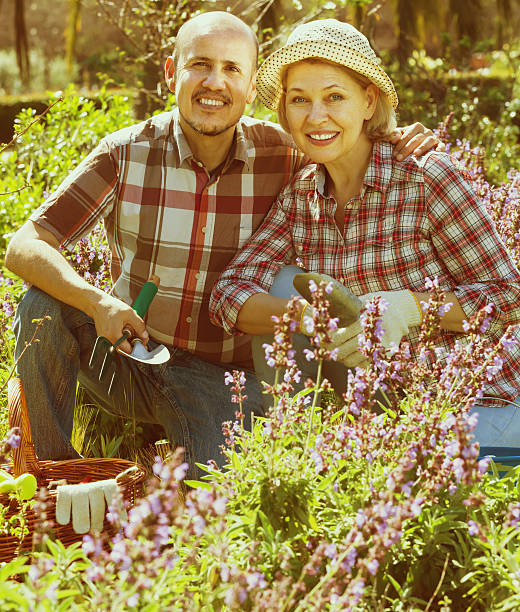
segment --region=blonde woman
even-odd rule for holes
[[[394,129],[398,97],[392,82],[383,69],[365,37],[351,25],[334,20],[320,20],[295,28],[286,45],[268,57],[259,70],[257,81],[258,95],[267,107],[278,110],[280,121],[299,147],[314,162],[301,170],[281,193],[260,228],[228,266],[214,289],[210,309],[213,320],[232,333],[245,332],[258,338],[272,331],[272,315],[282,315],[288,303],[291,275],[299,269],[283,267],[296,263],[307,271],[329,274],[365,301],[376,293],[389,303],[382,321],[384,345],[407,338],[413,350],[417,343],[421,318],[420,301],[428,298],[424,291],[425,277],[438,277],[451,307],[442,319],[443,333],[438,345],[449,349],[463,332],[462,322],[487,303],[495,304],[489,335],[497,340],[509,324],[520,322],[520,276],[483,204],[447,154],[434,152],[400,161],[392,158],[392,145],[382,139]],[[509,407],[482,409],[476,436],[483,445],[520,446],[520,424],[518,398],[520,394],[519,347],[510,353],[499,376],[490,384],[487,395]],[[357,342],[358,322],[337,332],[335,339],[343,366],[354,367],[362,361]],[[258,350],[255,365],[260,379],[267,373]]]

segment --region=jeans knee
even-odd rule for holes
[[[49,319],[44,321],[38,330],[37,336],[40,341],[46,344],[46,338],[54,336],[59,338],[61,332],[58,328],[61,324],[61,319],[60,302],[35,287],[31,287],[22,299],[18,306],[14,317],[13,326],[16,341],[15,346],[15,356],[18,356],[24,348],[26,344],[32,337],[36,329],[36,321],[48,315]]]
[[[15,316],[15,324],[17,320],[19,325],[32,325],[33,319],[40,319],[46,315],[48,315],[52,318],[56,316],[60,309],[60,303],[54,298],[39,289],[35,287],[30,287],[19,304]]]

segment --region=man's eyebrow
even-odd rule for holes
[[[196,56],[189,58],[189,62],[199,61],[214,62],[215,60],[216,59],[210,57],[204,56]],[[239,67],[243,66],[242,65],[239,61],[230,59],[225,59],[221,61],[221,63],[229,65],[233,65]]]
[[[211,58],[204,56],[194,56],[188,59],[189,62],[204,60],[202,61],[211,61]]]

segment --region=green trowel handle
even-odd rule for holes
[[[143,286],[132,306],[133,310],[143,319],[150,305],[158,290],[158,286],[160,281],[159,277],[152,275],[148,281]]]

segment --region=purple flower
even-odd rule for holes
[[[139,601],[139,594],[135,593],[129,597],[126,601],[126,605],[129,607],[135,607],[138,605]]]
[[[326,556],[331,559],[335,559],[337,555],[337,548],[335,544],[334,543],[330,543],[325,547],[324,552],[325,556]]]
[[[264,577],[263,573],[256,571],[258,572],[253,572],[247,575],[247,584],[250,589],[259,588],[263,588],[267,587],[267,583]]]
[[[6,440],[7,444],[13,449],[19,448],[21,440],[21,435],[16,431],[18,430],[12,429],[8,434],[8,436]]]
[[[178,481],[182,481],[185,477],[189,467],[188,463],[185,462],[175,468],[173,474],[174,474],[174,478]]]
[[[469,520],[468,523],[468,532],[470,536],[474,536],[479,534],[480,533],[480,529],[478,524],[473,520]]]
[[[225,497],[219,497],[213,502],[212,507],[214,511],[217,515],[224,515],[227,507],[228,499]]]
[[[440,317],[442,317],[446,315],[452,307],[454,303],[448,302],[447,303],[440,305],[438,309],[438,313]]]
[[[193,525],[195,534],[199,536],[203,534],[205,526],[206,526],[206,522],[202,516],[198,515],[197,515],[193,517]]]

